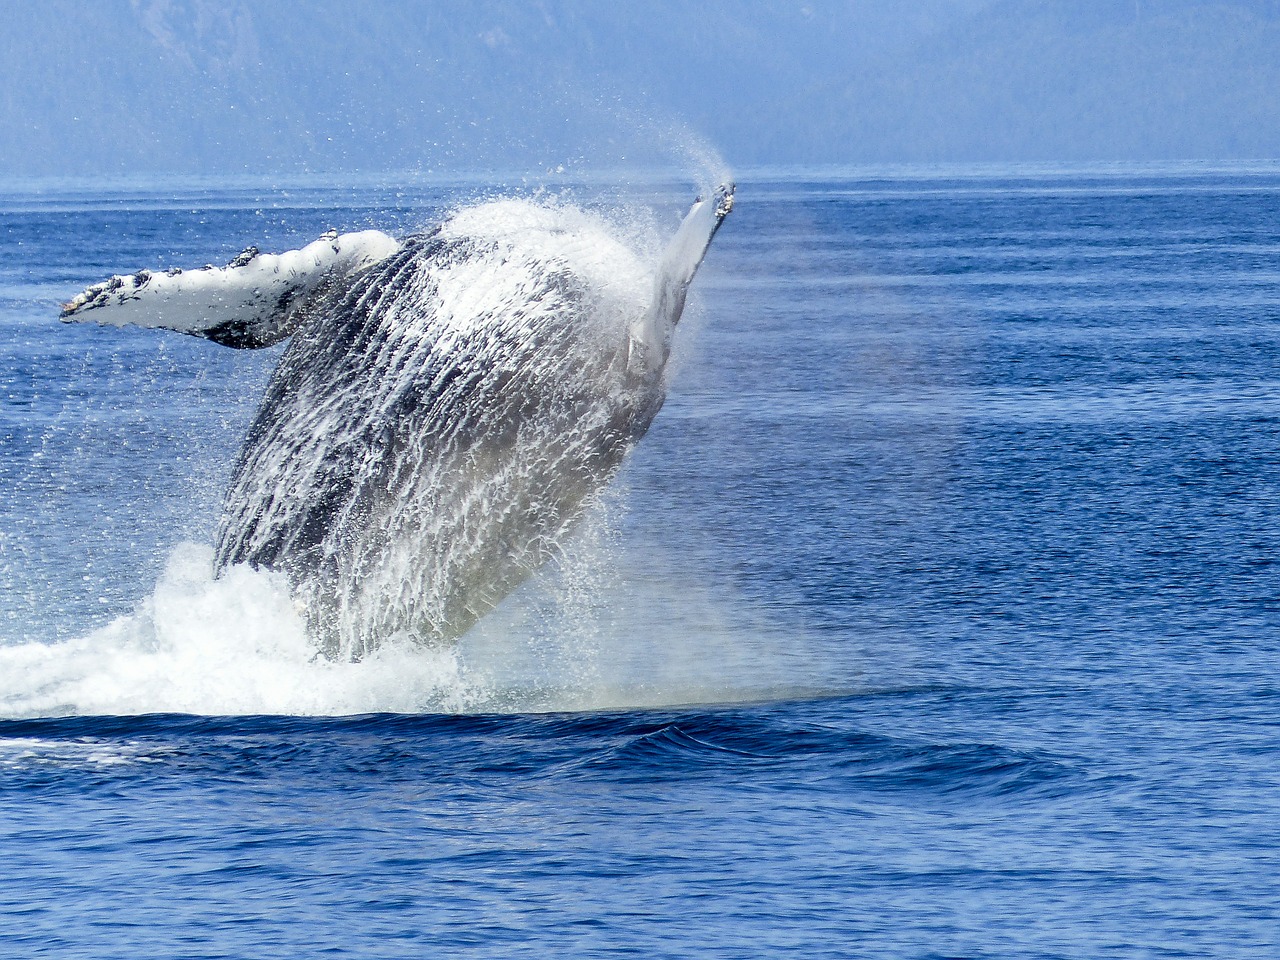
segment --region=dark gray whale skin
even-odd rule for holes
[[[415,345],[396,370],[385,370],[381,358],[396,315],[384,308],[421,284],[424,268],[468,256],[468,242],[425,236],[408,238],[404,250],[367,272],[324,313],[293,336],[266,390],[234,469],[225,501],[215,560],[218,572],[238,563],[284,571],[305,600],[310,628],[331,655],[359,656],[368,651],[370,638],[408,627],[415,638],[437,642],[460,635],[550,557],[589,497],[617,470],[631,445],[645,433],[665,398],[653,371],[630,372],[624,341],[613,351],[581,351],[574,324],[541,327],[533,337],[505,341],[486,330],[441,352],[428,340]],[[428,577],[403,599],[387,595],[384,581],[374,588],[383,596],[379,612],[370,617],[361,586],[393,543],[432,531],[414,546]],[[329,436],[303,496],[284,514],[262,511],[261,479],[274,473],[290,484],[290,464],[314,462],[314,436]],[[535,296],[559,301],[563,315],[578,315],[587,294],[572,278],[553,274]],[[460,514],[442,530],[430,530],[460,500],[486,494],[503,505],[476,517]],[[355,430],[332,430],[317,414],[319,397],[343,396],[341,415]],[[385,383],[400,378],[393,398],[365,388],[369,380]],[[510,483],[493,482],[498,466],[516,467]],[[365,610],[354,632],[343,622],[357,609]],[[577,375],[570,381],[554,374],[571,364]],[[547,358],[564,359],[547,372]],[[443,534],[451,543],[429,542]]]
[[[304,296],[285,287],[277,310],[264,297],[227,319],[174,323],[171,328],[237,346],[256,346],[291,336],[244,440],[225,496],[215,555],[216,574],[240,563],[283,574],[321,652],[334,659],[360,659],[389,638],[441,644],[461,635],[559,550],[565,536],[651,424],[665,399],[665,363],[690,283],[719,225],[732,208],[733,187],[724,185],[709,200],[696,202],[654,271],[649,303],[627,299],[568,255],[544,257],[481,235],[440,228],[406,238],[371,265],[309,283]],[[100,285],[81,295],[94,308],[116,289]],[[126,281],[121,303],[140,297]],[[165,326],[164,319],[114,321],[110,321]]]

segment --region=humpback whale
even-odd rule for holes
[[[251,246],[224,267],[117,275],[90,287],[63,306],[62,320],[170,329],[241,349],[286,343],[237,457],[224,499],[215,552],[216,575],[239,563],[283,573],[321,651],[335,659],[359,659],[389,637],[444,643],[461,635],[558,551],[560,541],[648,428],[665,400],[665,367],[690,284],[733,200],[733,186],[727,183],[694,204],[654,264],[617,240],[602,220],[572,207],[502,199],[462,209],[433,229],[398,239],[374,230],[324,236],[298,250],[268,255]]]

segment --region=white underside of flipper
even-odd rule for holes
[[[335,231],[300,249],[279,254],[260,254],[252,246],[224,267],[154,272],[143,270],[131,276],[118,275],[89,288],[62,307],[63,321],[93,320],[105,325],[161,328],[207,338],[232,347],[265,347],[289,335],[310,306],[336,284],[344,286],[352,276],[398,251],[401,243],[383,232],[371,230],[338,235]]]
[[[670,350],[672,334],[682,314],[688,289],[720,225],[733,208],[735,186],[730,182],[717,187],[711,199],[699,197],[684,218],[677,232],[665,249],[655,274],[653,297],[646,313],[633,327],[631,333],[631,367],[637,370],[642,367],[661,367],[667,360]]]

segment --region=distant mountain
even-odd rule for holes
[[[1007,0],[916,45],[902,58],[867,60],[814,97],[825,106],[807,125],[806,158],[824,160],[844,148],[852,159],[910,161],[1003,160],[1249,159],[1280,157],[1280,2],[1212,3],[1189,0],[1138,0],[1068,3]]]
[[[779,3],[760,0],[607,4],[575,0],[385,3],[217,0],[48,1],[3,6],[6,25],[0,58],[0,176],[255,172],[513,169],[678,164],[706,138],[736,164],[959,160],[1222,158],[1280,156],[1280,4],[1271,0],[943,0]]]

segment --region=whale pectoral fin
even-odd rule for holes
[[[337,290],[344,289],[356,274],[396,252],[401,244],[389,235],[373,230],[339,235],[333,231],[301,249],[279,254],[261,254],[252,246],[223,267],[157,272],[143,270],[131,276],[118,275],[92,286],[63,306],[60,318],[65,321],[93,320],[105,325],[161,328],[209,339],[229,347],[256,348],[275,344],[290,335],[312,306]]]
[[[662,366],[669,353],[672,333],[682,314],[688,289],[721,223],[733,208],[734,184],[726,183],[718,186],[710,199],[699,197],[683,220],[677,232],[665,249],[656,274],[653,299],[645,316],[632,332],[632,342],[635,353],[646,366]]]

